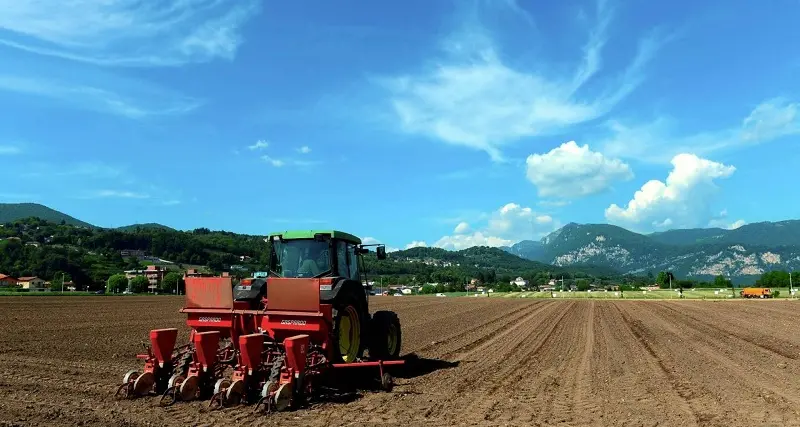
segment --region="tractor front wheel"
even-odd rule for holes
[[[369,354],[371,359],[376,360],[387,360],[398,359],[401,351],[402,337],[400,321],[396,313],[389,311],[378,311],[373,316],[370,325],[370,333]]]

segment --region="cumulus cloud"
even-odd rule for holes
[[[664,182],[657,180],[648,181],[634,195],[624,208],[612,203],[605,211],[605,217],[609,222],[637,230],[649,229],[705,227],[711,217],[710,208],[711,197],[717,190],[714,180],[730,177],[736,171],[735,167],[701,158],[696,155],[683,153],[676,156],[672,159],[673,168]]]
[[[605,87],[595,86],[597,74],[601,67],[601,52],[605,45],[611,14],[602,0],[598,3],[597,18],[572,75],[546,72],[526,69],[501,58],[501,49],[484,25],[470,20],[462,29],[449,35],[443,42],[443,53],[429,68],[417,73],[391,77],[380,81],[388,91],[392,115],[399,120],[400,131],[426,136],[446,143],[484,151],[494,160],[503,160],[502,148],[522,138],[550,134],[602,116],[634,90],[643,79],[643,69],[658,47],[654,38],[643,39],[630,63]],[[524,18],[531,18],[513,2],[493,2],[490,7],[510,7],[510,12]],[[591,95],[584,92],[592,80]]]
[[[38,54],[103,65],[122,66],[169,66],[210,61],[217,58],[232,60],[243,39],[241,33],[242,26],[259,11],[259,0],[184,0],[168,2],[143,2],[136,0],[75,0],[66,5],[56,0],[23,1],[13,0],[0,0],[0,41],[0,45]]]
[[[426,242],[424,241],[412,241],[412,242],[406,245],[405,248],[405,249],[409,249],[417,247],[426,247],[428,246]]]
[[[726,229],[731,230],[738,228],[746,224],[746,221],[742,219],[731,221],[728,217],[728,213],[726,209],[723,209],[720,213],[711,219],[708,223],[708,227],[722,228]]]
[[[460,250],[475,246],[489,246],[493,247],[508,246],[521,240],[539,238],[559,227],[560,223],[550,216],[535,212],[530,208],[514,203],[509,203],[489,215],[485,226],[478,230],[472,231],[471,228],[457,227],[453,235],[443,236],[432,246],[453,250]]]
[[[312,151],[310,147],[308,146],[303,146],[298,149],[298,151],[302,154],[307,154],[311,152]]]
[[[790,102],[783,98],[774,98],[763,102],[754,108],[740,124],[714,130],[683,134],[677,133],[678,122],[672,118],[664,116],[650,122],[631,125],[617,120],[606,123],[611,136],[601,143],[603,153],[609,156],[636,159],[642,161],[656,163],[668,162],[677,154],[691,152],[699,156],[708,156],[716,152],[735,149],[776,140],[787,136],[800,134],[800,104]]]
[[[459,234],[463,234],[467,232],[471,229],[470,225],[466,222],[462,221],[455,227],[454,232],[454,233]]]
[[[577,198],[601,192],[609,188],[613,182],[621,180],[629,180],[633,178],[633,172],[627,164],[618,159],[609,158],[598,152],[591,151],[588,145],[579,146],[573,141],[569,141],[544,154],[532,154],[527,159],[527,177],[538,189],[538,194],[543,197]]]

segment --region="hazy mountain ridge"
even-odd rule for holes
[[[94,226],[71,216],[37,203],[0,203],[0,224],[11,222],[30,217],[36,217],[50,222],[59,223],[63,220],[65,224],[81,227],[93,228]]]
[[[733,230],[717,228],[674,230],[646,235],[635,233],[620,227],[604,224],[568,224],[537,242],[522,241],[504,250],[525,258],[559,266],[588,263],[618,269],[624,273],[639,274],[668,270],[680,277],[704,278],[721,274],[741,279],[762,274],[767,271],[800,268],[800,220],[787,220],[776,222],[763,222],[748,224]]]

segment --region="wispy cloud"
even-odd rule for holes
[[[273,218],[269,220],[274,223],[287,224],[324,224],[328,222],[326,220],[307,218]]]
[[[119,190],[106,189],[102,190],[90,191],[83,194],[82,198],[86,199],[103,198],[113,198],[136,199],[146,199],[151,198],[149,194],[130,191],[124,190]]]
[[[303,146],[298,149],[299,154],[300,153],[303,154],[307,154],[311,152],[312,151],[310,147],[308,146]]]
[[[180,200],[169,200],[162,202],[162,205],[167,206],[173,206],[178,205],[182,203]]]
[[[22,151],[20,147],[13,145],[0,145],[0,155],[12,155],[21,153]]]
[[[9,201],[28,202],[37,200],[41,197],[37,194],[23,193],[0,193],[0,200]]]
[[[256,143],[247,147],[250,150],[261,150],[269,147],[269,142],[268,142],[264,140],[258,140]]]
[[[308,167],[318,165],[323,162],[316,160],[304,160],[289,158],[277,158],[267,155],[261,156],[262,160],[275,167],[291,166],[302,167]]]
[[[676,131],[677,121],[669,117],[660,117],[650,122],[627,126],[620,121],[611,121],[607,124],[612,135],[601,143],[604,153],[610,156],[635,159],[640,161],[656,163],[669,163],[675,155],[688,152],[703,156],[719,151],[736,149],[767,142],[788,136],[800,134],[800,103],[791,102],[784,98],[774,98],[763,102],[754,108],[740,124],[714,130],[681,134]]]
[[[561,207],[569,205],[572,202],[568,200],[541,200],[536,203],[540,206],[549,207]]]
[[[662,42],[652,35],[641,40],[636,54],[626,68],[604,88],[592,87],[593,96],[580,95],[601,68],[601,52],[606,43],[611,14],[604,1],[599,1],[595,23],[583,48],[583,54],[572,76],[552,75],[511,66],[501,58],[500,50],[489,31],[479,23],[473,21],[444,40],[444,55],[436,60],[430,69],[417,73],[380,79],[379,83],[388,91],[388,101],[402,132],[427,136],[446,143],[485,151],[494,160],[503,160],[502,147],[525,137],[552,134],[578,124],[601,117],[633,91],[644,79],[643,69]],[[511,11],[529,18],[514,2],[496,2],[495,7],[510,7]]]
[[[49,98],[63,103],[98,112],[112,114],[137,119],[154,116],[183,114],[193,110],[201,105],[200,101],[136,82],[121,82],[118,78],[116,83],[123,83],[118,85],[113,82],[107,82],[107,87],[96,86],[101,82],[90,83],[86,76],[69,75],[69,79],[37,76],[31,71],[15,74],[5,74],[6,70],[0,70],[0,91],[7,91]]]
[[[33,53],[109,66],[169,66],[210,61],[217,58],[232,60],[242,42],[241,27],[260,10],[260,2],[256,0],[179,0],[168,2],[143,2],[136,0],[75,0],[65,4],[54,1],[32,1],[0,0],[0,44]]]
[[[125,172],[125,168],[104,163],[98,162],[85,162],[73,164],[57,164],[40,162],[28,164],[26,170],[19,175],[26,178],[51,177],[55,177],[59,178],[68,177],[80,177],[100,179],[116,178],[120,176]]]

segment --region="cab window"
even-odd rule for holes
[[[346,243],[342,241],[337,241],[336,243],[337,259],[338,275],[344,277],[349,277],[349,271],[347,261],[347,250]]]
[[[351,244],[347,243],[347,253],[348,257],[347,261],[349,269],[349,273],[348,277],[353,280],[360,281],[360,275],[358,259],[356,248],[356,245]]]

